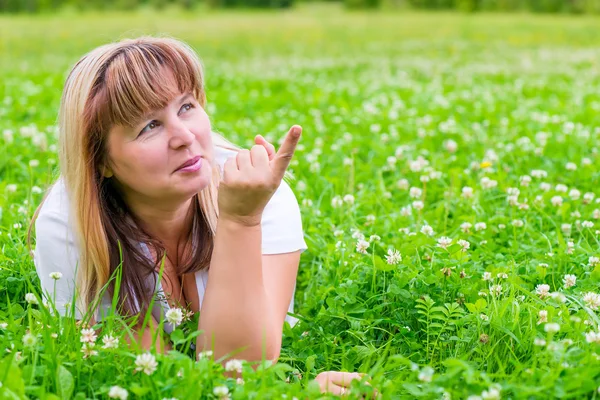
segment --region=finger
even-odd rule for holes
[[[236,156],[233,156],[228,158],[225,162],[223,166],[221,180],[221,182],[224,181],[229,178],[230,179],[232,175],[238,172],[237,164],[236,160]]]
[[[296,147],[301,135],[302,129],[299,125],[294,125],[288,132],[282,144],[273,161],[273,170],[275,174],[279,179],[283,178],[285,172],[289,165],[294,153]]]
[[[267,151],[265,147],[261,145],[256,145],[251,147],[250,153],[252,166],[256,168],[268,168],[269,164],[269,157]]]
[[[326,393],[331,393],[337,395],[344,395],[344,394],[349,392],[349,389],[346,388],[335,384],[329,380],[327,380],[327,381],[321,384],[321,392]]]
[[[266,148],[269,158],[270,162],[274,158],[276,153],[274,145],[270,143],[261,135],[257,135],[255,139],[255,142],[260,145],[262,145]]]
[[[239,150],[236,157],[236,161],[238,170],[242,170],[251,168],[252,166],[250,154],[250,151],[246,149],[242,149],[240,150]]]
[[[331,371],[329,377],[332,382],[340,386],[349,387],[351,383],[351,381],[356,379],[361,380],[362,378],[361,374],[355,372],[353,373],[344,372],[336,371]]]

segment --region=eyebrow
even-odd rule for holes
[[[158,110],[153,110],[143,115],[133,123],[132,128],[133,129],[134,129],[139,125],[146,121],[151,119],[150,116]],[[179,100],[178,103],[180,107],[186,100],[190,98],[190,97],[195,99],[195,98],[192,92],[188,92],[188,93],[182,95]]]

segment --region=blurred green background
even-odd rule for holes
[[[163,9],[174,6],[189,10],[196,8],[229,8],[233,7],[252,8],[287,8],[292,6],[296,3],[314,3],[310,0],[0,0],[0,12],[26,12],[31,13],[56,11],[62,9],[89,10],[132,10],[142,7]],[[413,9],[448,10],[458,10],[467,12],[488,11],[501,11],[518,12],[527,11],[543,13],[600,13],[600,0],[341,0],[336,0],[331,3],[340,3],[349,8],[390,8]]]

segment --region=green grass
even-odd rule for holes
[[[566,16],[344,13],[334,7],[275,13],[176,13],[98,14],[0,18],[0,132],[12,131],[12,141],[0,135],[0,320],[8,324],[0,330],[0,393],[7,398],[67,398],[106,397],[110,386],[117,385],[142,398],[213,398],[213,387],[225,383],[234,398],[318,398],[319,390],[308,382],[319,372],[326,370],[365,371],[385,398],[462,399],[499,390],[503,399],[597,398],[600,379],[599,344],[586,341],[586,333],[598,331],[598,313],[583,299],[585,292],[599,293],[600,268],[589,258],[600,256],[595,209],[600,208],[598,139],[600,134],[600,38],[597,19]],[[195,362],[184,350],[191,340],[179,330],[180,351],[158,356],[159,369],[150,376],[134,372],[137,351],[121,344],[118,349],[102,350],[98,339],[98,355],[83,359],[78,329],[72,321],[55,319],[44,307],[26,303],[25,293],[40,293],[39,282],[25,244],[26,224],[57,171],[55,121],[65,74],[81,55],[104,42],[146,33],[171,35],[191,43],[205,65],[210,116],[214,128],[239,145],[250,147],[255,133],[277,142],[293,123],[305,129],[291,168],[297,179],[294,190],[301,205],[308,251],[302,255],[295,307],[301,323],[286,330],[279,364],[255,372],[246,365],[243,386],[222,376],[219,364],[209,360]],[[541,283],[564,295],[542,298],[535,290]],[[403,255],[399,264],[387,264],[385,256],[390,247]],[[22,340],[28,329],[38,342],[27,348]],[[517,205],[508,202],[509,188],[519,188]],[[574,287],[564,288],[564,274],[578,277]],[[364,254],[356,250],[361,236],[370,243]],[[447,250],[436,245],[442,236],[453,238]],[[369,386],[355,384],[352,396],[369,391]],[[497,187],[483,189],[483,177],[497,181]],[[559,324],[559,332],[546,332],[547,323]],[[435,232],[431,237],[420,232],[425,223]],[[460,251],[459,239],[470,242],[468,251]],[[544,170],[547,177],[534,178],[531,170]],[[457,143],[455,153],[447,151],[448,139]],[[473,188],[473,197],[462,196],[464,186]],[[422,200],[423,210],[404,208]],[[564,198],[560,206],[551,205],[554,195]],[[538,323],[542,310],[547,311],[547,322]],[[596,194],[591,202],[583,201],[587,192]],[[464,222],[473,224],[468,233],[460,227]],[[424,166],[414,162],[420,156],[429,163]],[[567,186],[567,193],[557,190],[558,183]],[[531,183],[524,185],[523,175],[531,176]],[[485,272],[491,273],[492,281],[483,280]],[[487,229],[474,229],[482,221]]]

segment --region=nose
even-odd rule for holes
[[[167,127],[170,132],[169,144],[173,149],[177,149],[181,147],[187,147],[191,146],[194,140],[194,135],[192,131],[180,120],[176,120]]]

